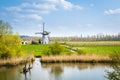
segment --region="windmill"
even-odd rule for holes
[[[49,34],[51,33],[44,30],[45,23],[43,23],[43,32],[34,33],[37,34],[42,34],[42,44],[49,44]]]

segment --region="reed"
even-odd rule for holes
[[[15,65],[23,64],[32,60],[34,60],[34,56],[30,55],[32,56],[26,57],[15,57],[4,59],[0,59],[0,66],[17,66]]]
[[[70,62],[77,63],[84,63],[82,62],[89,63],[102,63],[111,62],[111,58],[109,56],[105,56],[91,55],[68,55],[70,56],[64,55],[66,56],[42,56],[41,58],[41,62],[44,63],[66,63]]]

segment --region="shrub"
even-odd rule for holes
[[[63,46],[61,46],[58,42],[54,42],[56,43],[50,45],[49,50],[50,53],[49,54],[51,53],[53,55],[59,55],[62,51],[63,53]]]
[[[112,67],[113,71],[109,71],[107,72],[107,76],[106,77],[110,80],[120,80],[120,53],[116,53],[115,55],[110,56],[112,59],[112,61],[118,63],[116,64],[111,64],[111,69]]]
[[[85,54],[86,52],[84,50],[78,49],[76,52],[81,55],[81,54]]]

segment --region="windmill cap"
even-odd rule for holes
[[[51,32],[44,31],[43,34],[46,35],[47,35]]]

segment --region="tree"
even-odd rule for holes
[[[21,40],[18,34],[16,34],[14,35],[12,31],[12,27],[7,23],[4,23],[1,19],[0,21],[0,58],[9,58],[15,56],[21,56],[22,52],[21,47]]]
[[[1,19],[0,21],[0,38],[3,36],[7,35],[11,35],[12,33],[12,28],[8,23],[4,23]]]

